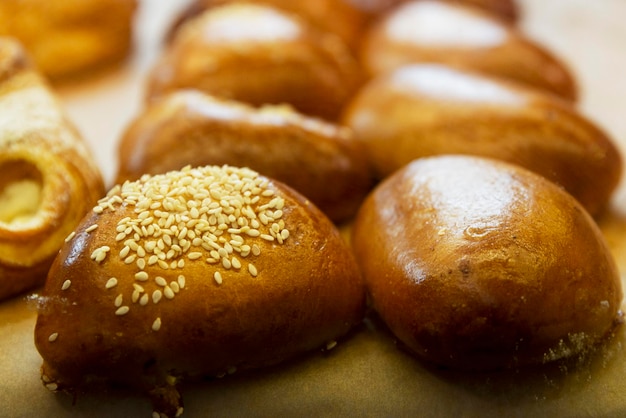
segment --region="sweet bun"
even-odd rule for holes
[[[56,97],[38,72],[34,70],[30,58],[20,44],[13,39],[0,37],[0,127],[0,300],[43,284],[47,270],[66,237],[74,228],[83,216],[104,193],[103,180],[86,144],[73,125],[67,118]]]
[[[67,0],[59,1],[37,0],[1,0],[0,5],[0,36],[9,36],[17,38],[31,54],[39,70],[50,79],[56,81],[84,73],[106,65],[119,62],[129,54],[133,40],[133,25],[137,4],[137,0]]]
[[[197,91],[184,91],[180,90],[164,96],[150,105],[132,121],[123,134],[118,148],[119,162],[117,182],[139,179],[141,175],[163,173],[186,166],[221,165],[248,167],[264,175],[287,184],[308,198],[335,222],[342,222],[352,217],[373,185],[373,174],[362,143],[353,139],[351,131],[347,128],[302,115],[285,106],[266,106],[258,108],[235,102],[217,99]]]
[[[604,208],[618,185],[622,171],[622,159],[616,145],[597,125],[583,116],[569,103],[549,94],[482,75],[438,65],[415,64],[403,67],[373,79],[359,91],[345,110],[342,123],[353,129],[355,138],[365,144],[370,159],[379,177],[385,177],[416,158],[444,154],[469,154],[499,159],[520,165],[544,176],[562,186],[575,197],[594,215]]]
[[[36,346],[44,360],[41,378],[50,390],[83,390],[100,382],[125,384],[150,394],[157,412],[172,416],[182,414],[182,402],[176,388],[180,381],[271,365],[315,349],[331,346],[363,318],[365,302],[364,286],[354,256],[334,225],[317,209],[296,192],[249,169],[209,166],[144,177],[113,188],[84,219],[60,252],[51,269],[41,298],[35,332]]]
[[[371,75],[380,74],[410,63],[441,63],[500,77],[545,90],[574,102],[578,96],[578,88],[574,78],[565,64],[544,47],[524,36],[518,29],[474,8],[438,1],[418,0],[404,3],[390,11],[366,32],[360,50],[360,57],[364,70]]]
[[[244,102],[257,106],[268,104],[289,104],[303,113],[331,120],[336,119],[345,103],[362,83],[363,78],[360,66],[343,42],[335,36],[316,29],[294,15],[270,7],[251,4],[229,4],[212,8],[182,25],[148,75],[147,86],[148,101],[173,90],[192,88],[220,97]]]
[[[360,42],[360,37],[370,21],[371,17],[368,9],[363,7],[362,3],[347,0],[247,0],[245,2],[273,7],[296,15],[322,30],[337,35],[350,49],[355,49]],[[185,10],[173,29],[177,29],[181,23],[193,17],[210,8],[226,4],[241,2],[241,0],[194,0]]]
[[[495,160],[464,156],[441,156],[416,160],[385,180],[365,201],[354,224],[352,244],[375,309],[403,345],[420,358],[441,366],[462,369],[489,369],[527,366],[587,354],[610,333],[621,317],[622,288],[618,270],[600,230],[578,202],[556,185],[525,169]]]

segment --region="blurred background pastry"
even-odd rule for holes
[[[309,199],[335,222],[345,221],[353,216],[373,184],[373,175],[363,142],[354,140],[351,129],[300,114],[287,106],[266,105],[258,109],[242,103],[218,99],[195,90],[179,90],[166,95],[148,105],[128,126],[119,142],[117,183],[140,178],[144,174],[156,174],[178,169],[185,166],[224,165],[247,167],[289,185]]]
[[[69,0],[57,1],[35,0],[3,0],[0,4],[0,35],[16,37],[30,53],[39,71],[52,80],[57,81],[89,72],[121,61],[129,55],[133,45],[133,33],[135,14],[138,4],[137,0]]]

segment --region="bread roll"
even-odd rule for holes
[[[621,318],[622,289],[619,273],[601,232],[585,210],[567,193],[542,177],[522,168],[494,160],[463,156],[442,156],[416,160],[385,180],[365,201],[354,224],[352,243],[375,309],[400,341],[421,359],[446,367],[465,369],[488,369],[528,366],[591,353],[594,346],[610,334]]]
[[[241,101],[257,106],[268,104],[290,104],[302,113],[333,120],[338,116],[343,106],[362,82],[361,69],[343,42],[335,36],[315,29],[293,15],[265,6],[246,4],[230,4],[219,7],[211,8],[182,26],[148,76],[148,98],[152,99],[177,89],[194,88],[219,97]]]
[[[12,296],[43,283],[48,268],[67,235],[72,231],[82,217],[104,193],[103,180],[83,139],[66,116],[55,96],[32,66],[28,56],[20,45],[12,39],[0,37],[0,300]]]
[[[100,381],[129,385],[150,394],[157,412],[178,417],[183,407],[175,385],[182,380],[271,365],[337,341],[363,318],[365,289],[352,254],[333,224],[315,207],[291,189],[245,168],[208,166],[149,176],[115,187],[81,223],[52,265],[41,302],[35,330],[35,343],[44,360],[41,378],[50,390],[83,390]]]
[[[355,138],[365,143],[368,154],[379,176],[383,178],[416,158],[444,154],[468,154],[496,158],[520,165],[542,175],[559,184],[575,197],[595,216],[606,206],[618,185],[622,171],[622,159],[616,145],[596,124],[583,116],[569,103],[545,93],[484,76],[437,65],[422,64],[406,66],[374,79],[362,88],[347,107],[342,122],[353,129]]]
[[[296,15],[322,30],[337,35],[349,47],[354,50],[360,42],[361,35],[368,25],[371,18],[369,10],[363,8],[361,3],[347,0],[247,0],[245,2],[273,7]],[[226,4],[241,2],[241,0],[195,0],[185,9],[183,14],[178,20],[178,25],[188,19],[197,15],[210,8]]]
[[[10,36],[19,39],[32,56],[39,70],[54,81],[68,78],[110,64],[120,61],[127,56],[132,46],[134,18],[137,5],[137,0],[67,0],[59,1],[37,0],[1,0],[0,5],[0,36]]]
[[[222,165],[245,166],[289,185],[308,198],[335,222],[345,221],[353,216],[373,184],[373,174],[362,143],[354,140],[349,129],[302,115],[285,106],[266,106],[258,109],[239,103],[216,99],[197,91],[179,91],[165,96],[148,107],[132,121],[124,133],[118,148],[120,166],[116,182],[139,179],[141,175],[162,173],[187,166]]]
[[[371,75],[380,74],[410,63],[441,63],[500,77],[545,90],[574,102],[579,94],[576,82],[566,65],[545,48],[529,39],[514,27],[474,8],[428,0],[407,2],[392,10],[367,31],[364,37],[360,55],[364,69]]]

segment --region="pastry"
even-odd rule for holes
[[[471,154],[500,159],[523,166],[546,177],[562,186],[575,197],[594,215],[605,207],[619,183],[622,171],[622,159],[617,147],[602,129],[581,114],[568,102],[546,93],[486,76],[439,65],[417,64],[406,66],[375,78],[362,88],[347,107],[342,122],[353,129],[355,138],[363,142],[379,177],[385,177],[416,158],[442,154]]]
[[[416,160],[385,180],[365,201],[354,224],[352,244],[375,309],[404,347],[421,359],[448,368],[475,370],[524,367],[589,355],[621,322],[622,287],[620,277],[610,251],[598,227],[578,202],[556,185],[523,168],[495,160],[466,156],[440,156]]]
[[[36,0],[2,0],[0,4],[0,36],[16,37],[30,53],[39,70],[53,81],[69,78],[109,64],[116,63],[128,56],[133,43],[133,23],[137,4],[137,0],[68,0],[58,1]]]
[[[219,97],[241,101],[257,106],[268,104],[289,104],[302,113],[331,120],[336,119],[343,106],[362,82],[361,68],[343,42],[336,37],[311,27],[297,17],[270,7],[250,4],[230,4],[210,9],[181,26],[148,76],[147,85],[147,96],[150,100],[174,90],[194,88]]]
[[[40,301],[35,333],[36,346],[44,360],[41,377],[48,389],[76,391],[99,385],[121,383],[150,394],[157,413],[178,417],[183,409],[176,385],[182,381],[272,365],[316,349],[331,347],[363,318],[365,301],[364,287],[353,255],[334,225],[313,205],[296,192],[249,169],[226,166],[205,166],[149,176],[113,188],[93,209],[62,248],[51,269]]]
[[[35,70],[21,45],[12,39],[0,37],[0,300],[32,288],[43,283],[48,268],[67,235],[73,230],[83,216],[104,193],[103,180],[83,139],[66,116],[54,94],[45,83],[41,75]]]
[[[246,2],[273,7],[296,15],[322,30],[336,35],[349,47],[354,50],[359,43],[362,33],[369,24],[372,17],[366,5],[350,0],[301,0],[297,1],[289,0],[246,0]],[[210,8],[226,4],[241,2],[241,0],[195,0],[186,8],[173,27],[174,32],[179,27],[181,23],[197,15]]]
[[[579,94],[576,82],[566,65],[544,47],[526,37],[518,29],[473,8],[438,1],[420,0],[407,2],[392,10],[365,33],[360,54],[363,67],[371,75],[379,74],[412,63],[438,63],[455,66],[511,80],[553,93],[574,102]]]
[[[167,95],[154,102],[132,121],[123,134],[118,150],[119,162],[117,182],[139,179],[141,175],[162,173],[187,166],[222,165],[245,166],[289,185],[308,198],[335,222],[345,221],[352,217],[373,184],[373,175],[362,143],[353,139],[349,129],[302,115],[285,106],[265,106],[259,109],[239,103],[217,99],[197,91],[181,90]]]

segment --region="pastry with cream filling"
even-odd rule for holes
[[[75,227],[83,216],[105,192],[101,174],[84,140],[66,115],[54,93],[35,69],[22,46],[13,39],[0,37],[0,300],[43,284],[47,270],[66,237]]]

